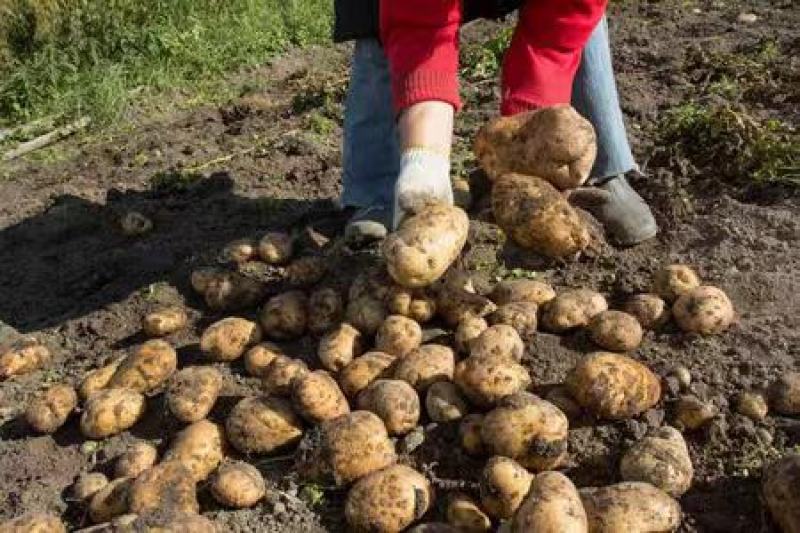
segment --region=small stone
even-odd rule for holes
[[[695,430],[700,428],[710,422],[718,414],[718,409],[713,405],[702,401],[695,396],[687,395],[681,397],[678,401],[675,408],[675,418],[677,424],[689,430]]]
[[[774,438],[773,434],[768,430],[764,428],[758,428],[756,431],[756,435],[760,441],[766,446],[770,446],[773,442]]]
[[[153,229],[153,222],[143,214],[136,211],[129,211],[122,216],[119,222],[122,233],[127,236],[138,236],[147,233]]]
[[[701,14],[704,12],[699,8],[693,8],[692,11],[693,14]]]
[[[422,445],[425,439],[425,435],[422,428],[418,426],[406,435],[404,437],[400,442],[400,452],[407,454],[412,452],[420,446]]]
[[[273,506],[273,513],[276,515],[282,515],[286,513],[286,505],[282,502],[275,502]]]
[[[757,22],[758,18],[757,14],[751,13],[741,13],[737,18],[738,22],[750,24]]]
[[[670,372],[669,376],[674,376],[677,380],[682,390],[687,390],[691,384],[692,378],[690,371],[684,366],[680,365],[673,368]]]
[[[767,402],[762,394],[747,391],[740,394],[737,400],[736,407],[738,413],[755,421],[761,421],[767,416],[768,410]]]

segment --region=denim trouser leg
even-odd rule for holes
[[[581,64],[574,81],[573,90],[573,106],[593,124],[597,135],[598,153],[591,175],[594,178],[603,178],[625,173],[638,168],[631,151],[626,132],[614,77],[610,51],[607,21],[604,16],[584,48]]]
[[[372,206],[392,206],[394,183],[399,171],[400,154],[393,107],[388,62],[377,39],[363,39],[356,41],[349,90],[345,105],[343,153],[343,188],[341,203],[345,206],[367,207]]]

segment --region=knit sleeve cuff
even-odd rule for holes
[[[459,96],[459,85],[457,73],[453,72],[418,70],[405,75],[392,81],[394,109],[398,113],[414,104],[426,101],[441,101],[451,104],[457,111],[463,106]]]

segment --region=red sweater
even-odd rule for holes
[[[502,113],[508,115],[534,108],[570,102],[573,78],[580,62],[582,49],[604,13],[607,0],[527,0],[520,10],[518,23],[509,49],[504,58],[502,77]],[[381,37],[390,64],[395,108],[399,111],[415,103],[430,100],[438,100],[450,103],[458,109],[461,105],[458,87],[458,32],[461,19],[461,2],[457,0],[381,0],[380,9]]]

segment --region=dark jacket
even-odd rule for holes
[[[336,43],[355,39],[368,38],[377,38],[379,34],[379,0],[334,0],[335,17],[333,38]],[[478,18],[499,19],[504,17],[519,7],[523,0],[463,0],[464,6],[464,23]]]

